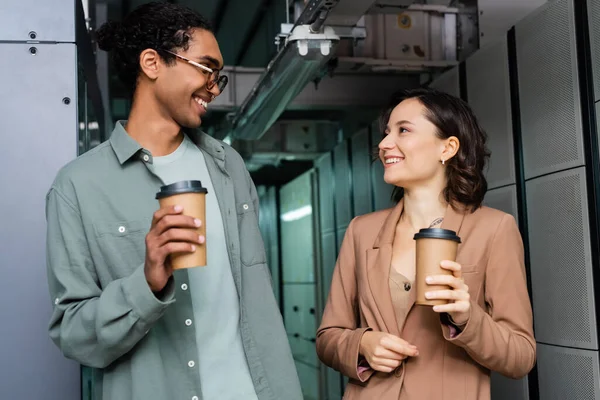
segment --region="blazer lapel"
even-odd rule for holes
[[[386,219],[373,245],[373,248],[367,250],[367,275],[370,288],[377,307],[381,315],[385,327],[388,332],[397,336],[401,335],[393,304],[389,287],[389,280],[393,246],[396,228],[403,210],[403,200],[401,200]],[[441,227],[441,228],[455,231],[460,237],[460,231],[465,215],[464,211],[456,210],[448,204]],[[415,296],[413,295],[411,299],[414,305]],[[408,309],[412,308],[411,304]]]
[[[444,219],[440,227],[444,229],[455,231],[460,238],[460,231],[465,215],[465,211],[456,210],[450,205],[448,205],[445,214]]]
[[[378,310],[381,314],[386,329],[389,333],[399,336],[400,334],[389,287],[389,275],[392,257],[392,249],[396,226],[402,213],[403,207],[403,201],[401,200],[388,216],[373,245],[373,249],[367,249],[367,273],[369,285]]]

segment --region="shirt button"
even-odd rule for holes
[[[126,230],[127,229],[123,226],[120,226],[118,229],[118,230],[120,233],[124,233]]]
[[[58,305],[59,304],[59,300],[57,297],[54,302],[55,305]]]
[[[406,291],[410,291],[411,287],[411,284],[409,282],[405,282],[404,285],[405,292]]]
[[[244,204],[243,207],[244,210],[248,210],[249,208],[248,204]]]
[[[194,396],[193,395],[192,400],[199,400],[198,396]]]
[[[188,287],[187,284],[185,284],[185,283],[181,285],[181,289],[185,291],[185,289],[186,291]]]
[[[149,156],[146,154],[144,154],[143,159],[146,163],[147,162],[149,161]]]
[[[188,365],[191,369],[192,368],[195,366],[195,362],[192,360],[191,359],[188,363]]]
[[[190,319],[186,319],[185,323],[188,327],[189,326],[192,324],[192,320]]]

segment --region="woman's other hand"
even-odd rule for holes
[[[448,285],[451,289],[436,291],[426,292],[425,297],[428,299],[437,299],[448,300],[448,304],[434,306],[433,311],[440,313],[448,313],[453,323],[459,326],[461,326],[467,323],[470,315],[470,296],[468,291],[468,287],[464,282],[461,271],[462,267],[457,262],[445,260],[441,262],[441,268],[452,271],[453,275],[435,275],[426,278],[426,283],[432,285]]]
[[[410,344],[404,340],[394,335],[382,332],[367,331],[362,336],[359,348],[360,354],[364,356],[371,368],[377,371],[388,373],[394,371],[408,356],[413,357],[418,355],[418,351],[416,347]]]

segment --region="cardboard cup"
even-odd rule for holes
[[[441,261],[446,260],[456,261],[457,250],[460,239],[454,231],[436,228],[422,229],[413,237],[416,242],[416,283],[417,287],[416,300],[416,304],[432,306],[446,304],[447,300],[441,300],[437,299],[429,300],[425,298],[425,293],[431,291],[446,290],[451,288],[446,285],[428,285],[425,280],[427,276],[438,275],[452,275],[452,271],[441,268]]]
[[[161,208],[177,205],[183,206],[183,214],[189,216],[200,219],[202,223],[201,227],[193,230],[199,235],[203,235],[206,239],[206,196],[208,192],[202,185],[200,181],[181,181],[166,186],[162,186],[160,190],[156,195]],[[207,264],[206,241],[202,244],[195,243],[196,248],[195,252],[173,253],[170,257],[173,270],[204,266]]]

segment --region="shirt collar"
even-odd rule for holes
[[[199,148],[207,153],[211,156],[221,161],[225,161],[225,153],[223,143],[198,129],[185,129],[184,131],[188,136]]]
[[[126,131],[124,127],[127,122],[119,119],[116,123],[109,140],[112,147],[121,165],[137,154],[141,151],[150,156],[150,152],[142,148],[139,143],[132,138]],[[221,161],[225,161],[225,153],[223,144],[217,140],[198,129],[185,129],[184,131],[188,136],[199,148],[203,150],[211,156]]]
[[[124,127],[126,121],[117,121],[109,140],[112,147],[121,165],[123,164],[142,149],[138,142],[133,139],[126,131]]]

